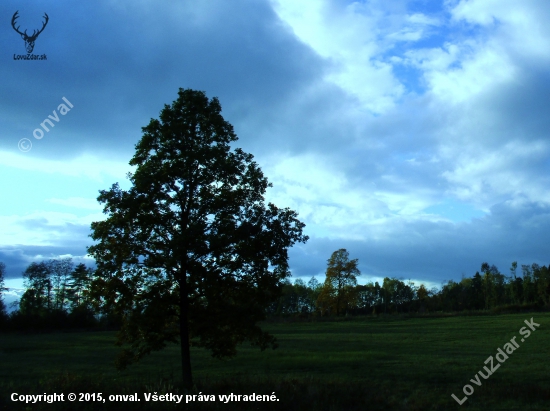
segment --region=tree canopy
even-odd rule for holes
[[[4,291],[7,291],[7,288],[5,288],[4,278],[5,274],[5,264],[2,262],[0,262],[0,323],[4,320],[7,314],[3,296]]]
[[[52,282],[50,277],[51,273],[48,262],[42,262],[38,263],[32,262],[23,273],[24,283],[27,288],[20,301],[20,309],[22,313],[32,315],[43,315],[52,309],[52,302],[54,293]]]
[[[349,260],[349,254],[346,249],[339,249],[333,253],[328,261],[325,281],[318,298],[318,305],[324,310],[331,310],[338,315],[352,306],[356,297],[357,276],[361,274],[357,267],[358,263],[357,259]]]
[[[220,104],[217,98],[208,99],[204,92],[179,88],[178,98],[171,106],[165,105],[158,120],[153,118],[145,128],[130,164],[138,168],[128,176],[133,186],[127,191],[121,190],[116,183],[108,190],[101,191],[97,200],[105,205],[106,220],[92,223],[92,238],[98,242],[87,250],[95,259],[98,266],[92,288],[92,295],[105,306],[123,315],[123,325],[117,342],[125,346],[117,363],[122,367],[167,344],[179,342],[181,346],[183,381],[188,388],[192,385],[189,345],[205,347],[216,357],[234,356],[237,344],[247,340],[263,349],[276,346],[275,338],[256,325],[265,317],[266,307],[280,296],[281,282],[290,275],[287,249],[297,242],[306,242],[308,237],[301,233],[305,225],[297,219],[297,213],[287,208],[281,209],[270,203],[264,204],[264,193],[270,185],[251,155],[238,148],[232,150],[230,144],[238,140],[232,126],[222,118]]]

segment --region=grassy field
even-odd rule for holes
[[[112,365],[118,347],[113,345],[115,333],[107,332],[0,335],[0,409],[56,410],[61,409],[165,409],[182,408],[182,404],[145,402],[144,393],[198,394],[216,395],[216,402],[195,401],[187,404],[186,409],[383,410],[550,410],[550,312],[483,316],[355,318],[343,321],[268,323],[264,327],[277,336],[280,344],[279,349],[262,352],[252,347],[242,347],[237,357],[224,361],[215,360],[205,351],[194,349],[192,355],[196,391],[185,393],[180,387],[180,359],[178,346],[171,346],[123,372],[117,372]],[[101,392],[105,395],[138,393],[141,402],[133,404],[112,402],[100,403],[89,402],[22,405],[9,400],[12,391],[20,394]],[[481,387],[469,381],[484,367],[486,358],[494,356],[514,335],[520,347],[487,379],[480,378]],[[270,394],[274,392],[279,402],[219,402],[217,394]],[[531,317],[541,326],[522,342],[519,331]],[[468,383],[475,390],[461,406],[450,396],[454,393],[458,399],[464,398],[463,387]]]

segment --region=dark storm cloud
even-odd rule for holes
[[[58,246],[30,246],[24,245],[4,246],[0,246],[0,261],[6,265],[6,279],[11,279],[22,278],[23,273],[31,262],[37,262],[46,261],[50,259],[54,259],[71,257],[75,264],[82,262],[89,266],[93,265],[90,259],[86,259],[86,247],[79,240],[77,243],[72,245],[70,242],[66,242],[62,245]]]
[[[82,262],[87,253],[86,248],[93,244],[93,240],[88,236],[91,233],[90,226],[86,224],[62,223],[53,223],[45,217],[38,218],[21,218],[16,224],[34,234],[32,236],[44,235],[52,245],[32,245],[24,244],[0,245],[0,261],[6,263],[6,278],[20,278],[22,273],[31,262],[37,262],[50,259],[68,256],[73,256],[75,262]],[[89,259],[85,262],[89,265]]]
[[[48,62],[25,62],[2,59],[0,70],[3,77],[1,107],[10,120],[5,126],[2,142],[3,147],[11,147],[15,144],[4,137],[13,135],[31,137],[33,131],[61,102],[63,95],[73,103],[74,109],[64,117],[48,137],[51,141],[43,149],[49,157],[75,154],[84,150],[129,155],[141,134],[140,128],[157,116],[164,105],[176,100],[178,87],[204,90],[209,97],[219,96],[227,120],[238,125],[246,121],[253,111],[260,122],[276,122],[275,108],[281,107],[290,94],[298,92],[321,73],[323,63],[313,52],[297,41],[278,19],[266,2],[246,1],[214,1],[206,3],[180,3],[166,2],[124,4],[113,1],[82,3],[61,1],[21,9],[20,14],[42,16],[44,6],[50,17],[49,25],[37,40],[36,53],[43,52],[48,55]],[[12,29],[5,28],[3,38],[10,52],[20,53],[22,41]],[[0,6],[0,14],[7,18],[21,5],[9,0]],[[257,137],[252,134],[241,136],[245,140]],[[279,145],[286,136],[279,135]]]
[[[550,142],[550,73],[547,68],[524,66],[516,81],[511,84],[496,90],[486,103],[487,110],[491,110],[495,115],[495,122],[498,126],[499,135],[511,138],[515,137],[527,141],[543,139]]]
[[[76,239],[81,240],[76,242],[82,243],[82,240],[86,238],[90,233],[90,226],[86,225],[78,224],[67,222],[60,224],[52,224],[45,218],[30,218],[28,219],[24,219],[19,223],[21,227],[37,232],[47,232],[49,236],[55,237],[59,239],[64,238],[62,239],[70,240],[74,245]]]

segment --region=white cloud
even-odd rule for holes
[[[97,210],[102,211],[103,209],[103,205],[99,204],[97,200],[92,198],[72,197],[68,197],[70,198],[62,199],[54,198],[46,199],[46,201],[53,204],[57,204],[69,207],[81,209],[93,210]]]
[[[441,25],[441,20],[438,18],[430,17],[421,13],[414,13],[406,16],[403,25],[405,26],[398,31],[389,34],[387,38],[397,41],[414,42],[424,39],[429,35],[432,26],[436,27]]]
[[[451,182],[454,187],[450,191],[460,199],[477,204],[486,209],[496,202],[509,198],[521,198],[528,201],[550,203],[550,194],[546,188],[548,184],[548,179],[545,175],[540,173],[518,172],[518,170],[526,170],[528,163],[542,159],[550,155],[550,144],[539,141],[529,143],[524,141],[511,141],[494,150],[489,152],[473,145],[466,151],[457,156],[455,169],[444,172],[443,176]],[[452,154],[457,152],[456,146],[449,150]],[[482,155],[478,155],[481,150]]]
[[[85,177],[99,182],[110,181],[115,178],[126,180],[125,176],[129,172],[133,172],[135,168],[128,165],[122,162],[97,157],[89,154],[85,154],[66,160],[50,160],[45,158],[33,157],[27,154],[21,154],[8,151],[0,151],[0,166],[5,166],[10,168],[49,174],[54,174],[77,177]]]
[[[273,0],[273,5],[280,18],[290,26],[297,37],[320,55],[333,63],[333,68],[326,76],[326,80],[334,83],[359,99],[364,107],[375,113],[382,113],[393,107],[395,100],[402,96],[405,89],[393,75],[391,65],[383,61],[380,54],[388,43],[400,40],[410,35],[416,39],[421,37],[419,31],[406,29],[400,35],[398,26],[392,31],[394,24],[381,30],[390,19],[383,19],[384,13],[376,4],[355,2],[344,7],[327,0],[321,1],[299,2],[291,0]]]
[[[106,217],[101,213],[96,213],[81,217],[68,213],[39,211],[21,216],[17,215],[4,216],[0,216],[0,225],[3,229],[0,233],[0,245],[7,246],[11,246],[15,244],[23,244],[39,246],[43,246],[58,245],[68,241],[74,243],[74,237],[76,231],[83,227],[90,227],[91,222],[102,220]],[[85,242],[87,238],[78,238],[79,241]]]
[[[489,92],[503,85],[514,81],[517,75],[517,70],[513,62],[499,44],[492,41],[485,44],[475,40],[470,39],[460,43],[446,42],[442,48],[422,49],[409,50],[404,53],[405,57],[402,64],[408,64],[421,70],[428,87],[428,93],[439,101],[435,104],[453,105],[461,103],[467,103],[477,96]]]
[[[451,13],[453,21],[463,21],[484,26],[495,31],[498,39],[507,47],[523,57],[534,58],[550,59],[550,30],[547,23],[550,12],[549,4],[545,1],[527,0],[518,1],[514,0],[462,0],[451,9]]]
[[[268,191],[267,199],[281,207],[289,207],[299,212],[299,218],[306,223],[308,234],[323,237],[333,237],[347,239],[361,240],[373,235],[385,238],[388,234],[388,227],[404,221],[412,221],[418,219],[437,222],[441,217],[420,212],[434,202],[433,193],[426,190],[410,190],[403,192],[378,189],[367,186],[358,186],[352,183],[332,157],[312,153],[295,156],[274,156],[264,163],[263,170],[275,186]]]
[[[415,24],[429,26],[440,26],[442,23],[441,19],[434,17],[427,16],[426,14],[418,13],[414,13],[414,14],[407,16],[407,19],[410,23]]]

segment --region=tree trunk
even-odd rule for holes
[[[182,270],[181,277],[179,280],[180,294],[180,299],[179,303],[180,313],[179,319],[180,321],[180,338],[181,350],[182,372],[183,384],[185,389],[191,389],[193,385],[190,354],[189,331],[188,319],[189,303],[186,279],[186,270]]]
[[[187,246],[184,246],[181,253],[182,259],[179,282],[180,294],[179,306],[180,310],[180,339],[181,349],[182,371],[183,385],[185,389],[191,389],[193,385],[190,352],[190,347],[189,320],[188,316],[189,312],[189,292],[187,284],[187,277],[188,259]],[[193,205],[193,197],[195,185],[192,181],[187,188],[186,201],[180,204],[182,212],[181,223],[181,230],[186,231],[188,226],[190,210]]]

